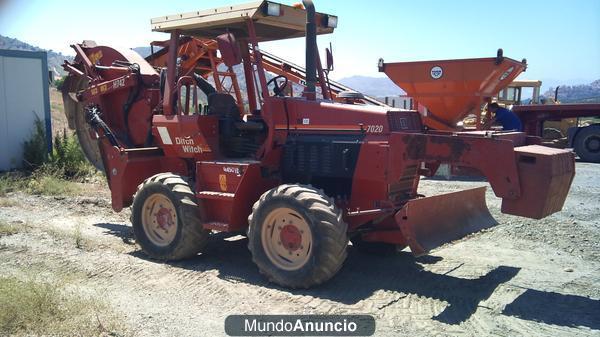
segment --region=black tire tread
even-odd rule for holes
[[[260,272],[272,282],[289,288],[308,288],[323,283],[335,275],[340,269],[347,256],[348,239],[347,234],[347,225],[342,218],[342,212],[336,206],[333,199],[326,196],[324,192],[309,185],[285,184],[265,192],[253,205],[252,212],[248,218],[249,226],[248,232],[249,242],[248,247],[252,254],[254,263],[258,266]],[[262,247],[254,247],[251,243],[252,227],[258,225],[254,223],[254,217],[258,208],[268,200],[279,196],[290,197],[301,203],[310,213],[326,235],[322,239],[324,250],[321,254],[323,263],[316,265],[309,278],[303,280],[287,279],[270,274],[266,269],[261,266],[262,261],[257,260],[255,249],[262,249]],[[257,231],[256,235],[261,235]]]
[[[585,127],[576,134],[574,141],[574,149],[577,154],[583,161],[590,162],[600,163],[600,155],[594,154],[589,152],[585,147],[584,141],[586,137],[596,134],[596,135],[600,135],[600,124],[593,124]]]
[[[180,241],[175,248],[167,255],[157,255],[149,251],[142,248],[146,254],[155,259],[167,261],[179,260],[195,256],[206,246],[210,232],[202,227],[202,222],[198,214],[200,205],[197,201],[194,192],[184,177],[168,172],[157,174],[147,179],[138,186],[138,190],[134,196],[134,200],[138,193],[148,185],[152,183],[159,183],[164,185],[170,190],[177,200],[175,206],[178,207],[182,227],[183,225]],[[131,222],[134,223],[134,212],[131,213]],[[199,213],[204,214],[201,208]]]

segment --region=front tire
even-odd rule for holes
[[[575,151],[580,158],[584,161],[589,162],[600,163],[600,125],[591,125],[584,128],[578,132],[575,138],[574,143],[574,147]]]
[[[335,205],[332,199],[327,197],[322,191],[306,185],[285,184],[265,192],[254,205],[252,213],[249,217],[249,228],[248,232],[249,246],[254,261],[262,274],[266,275],[269,280],[282,286],[293,288],[306,288],[323,283],[331,278],[338,272],[347,256],[347,225],[342,219],[342,212]]]
[[[209,235],[209,231],[203,228],[200,216],[203,213],[190,186],[181,176],[170,173],[160,173],[145,180],[139,187],[133,201],[131,219],[136,240],[146,254],[152,258],[162,260],[179,260],[194,256],[203,249],[207,242]]]

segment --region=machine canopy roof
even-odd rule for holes
[[[250,3],[164,16],[151,19],[152,31],[169,32],[177,29],[186,35],[212,39],[228,31],[233,33],[238,38],[248,37],[246,19],[253,19],[257,37],[259,42],[278,40],[305,36],[306,12],[303,8],[298,8],[264,0]],[[328,18],[334,19],[337,24],[337,17],[321,13],[316,13],[317,34],[325,34],[332,33],[334,28],[328,27]],[[270,15],[277,6],[279,6],[279,16]]]

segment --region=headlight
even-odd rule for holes
[[[267,2],[267,4],[264,11],[265,12],[264,14],[268,16],[280,16],[281,14],[281,8],[280,4],[276,3]]]
[[[338,20],[337,16],[326,15],[324,18],[324,23],[326,27],[331,28],[337,28],[337,24]]]

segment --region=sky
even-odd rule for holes
[[[381,57],[390,62],[486,57],[495,57],[497,48],[503,48],[505,56],[519,60],[526,58],[530,67],[520,78],[541,79],[547,84],[584,84],[600,78],[600,0],[554,0],[534,1],[514,0],[492,1],[460,0],[447,1],[421,0],[314,0],[317,11],[338,15],[338,27],[333,34],[319,36],[318,43],[321,51],[332,42],[336,69],[330,76],[335,79],[356,75],[384,76],[377,72],[377,61]],[[150,32],[150,19],[154,17],[247,2],[243,0],[173,0],[169,1],[111,0],[96,1],[56,0],[0,0],[0,33],[43,48],[73,54],[68,45],[87,39],[105,44],[128,47],[146,46],[150,41],[168,39],[167,34]],[[264,43],[261,48],[298,64],[303,64],[304,39]],[[300,1],[278,0],[289,5]]]

